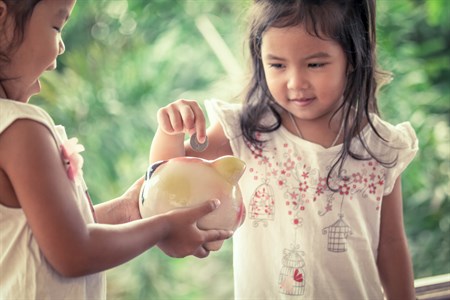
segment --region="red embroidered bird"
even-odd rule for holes
[[[303,273],[301,273],[297,268],[294,273],[294,280],[297,282],[303,282]]]

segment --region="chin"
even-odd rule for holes
[[[39,92],[31,92],[33,93],[28,93],[25,95],[24,95],[18,99],[20,101],[25,103],[29,102],[31,98],[35,95],[39,94]]]
[[[24,99],[23,97],[24,102],[28,102],[32,96],[39,94],[41,90],[41,86],[39,80],[37,80],[31,87],[28,92],[24,95]]]

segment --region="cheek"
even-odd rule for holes
[[[322,84],[321,84],[323,87],[326,86],[328,91],[329,92],[336,91],[334,92],[340,91],[343,85],[343,79],[338,76],[334,76],[330,78],[326,78],[322,80]]]
[[[321,86],[320,90],[327,95],[332,98],[339,98],[343,94],[346,84],[346,79],[345,74],[339,74],[339,75],[335,73],[336,75],[324,78],[322,78],[320,86]]]
[[[59,50],[59,46],[60,38],[55,34],[50,33],[46,41],[45,42],[41,41],[38,45],[38,46],[43,57],[54,58],[58,57]]]
[[[345,73],[338,77],[341,80],[337,80],[336,85],[336,91],[339,91],[339,95],[342,95],[344,93],[347,82],[347,78]]]
[[[276,73],[272,70],[265,70],[265,79],[270,92],[274,95],[279,93],[283,91],[283,87],[285,86],[283,77],[279,74],[273,74]]]
[[[340,89],[342,95],[346,87],[348,78],[346,63],[343,63],[342,64],[339,69],[335,72],[339,75],[336,75],[336,85],[338,89]],[[344,62],[347,61],[343,59]]]
[[[55,63],[58,56],[59,50],[59,42],[55,41],[55,39],[50,39],[48,43],[44,44],[43,43],[36,45],[33,55],[36,67],[41,71],[44,71]]]

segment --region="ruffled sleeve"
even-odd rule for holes
[[[240,136],[240,129],[239,112],[241,108],[241,104],[229,103],[221,100],[215,99],[205,100],[205,107],[211,124],[218,122],[221,124],[227,137],[231,139],[237,136]]]
[[[241,104],[231,103],[220,100],[214,99],[206,100],[204,104],[208,115],[209,120],[211,124],[218,122],[220,123],[223,129],[226,136],[229,140],[233,153],[239,153],[238,150],[241,144],[238,140],[242,137],[242,132],[240,128],[240,118],[239,118],[242,105]]]
[[[392,164],[386,168],[385,179],[386,185],[385,183],[384,195],[387,195],[391,193],[396,180],[411,162],[419,149],[417,136],[413,128],[409,122],[401,123],[397,125],[393,125],[386,122],[377,117],[374,117],[373,122],[378,132],[385,141],[381,141],[379,137],[374,134],[371,134],[368,143],[372,151],[385,163]]]

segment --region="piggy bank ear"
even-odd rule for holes
[[[230,184],[235,185],[238,181],[242,175],[245,169],[245,163],[241,160],[233,156],[223,156],[213,161],[212,164],[213,168],[219,172]]]

